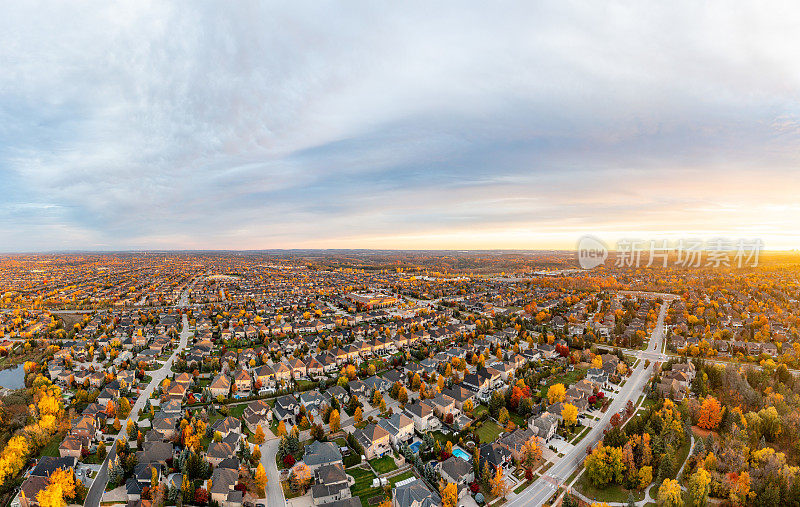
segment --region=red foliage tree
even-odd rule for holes
[[[202,488],[197,488],[194,493],[194,502],[201,505],[208,503],[208,493],[206,489]]]
[[[283,459],[283,463],[286,467],[290,467],[294,465],[296,461],[294,457],[290,454],[287,454]]]

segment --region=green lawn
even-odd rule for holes
[[[372,482],[375,476],[371,471],[360,468],[352,468],[347,470],[347,473],[355,479],[355,483],[351,488],[351,492],[352,496],[357,497],[361,500],[362,507],[369,507],[369,499],[375,496],[380,496],[384,494],[381,488],[372,488]]]
[[[395,463],[391,455],[388,455],[381,458],[377,459],[370,460],[369,463],[375,471],[382,475],[397,469],[398,468]]]
[[[318,385],[319,385],[317,382],[305,380],[297,380],[298,390],[303,391],[308,389],[312,389]]]
[[[590,432],[592,428],[587,426],[579,435],[579,436],[570,442],[572,445],[576,445],[578,443]]]
[[[494,442],[503,430],[498,424],[490,420],[486,420],[477,431],[481,442],[481,444]]]
[[[480,418],[483,414],[488,412],[488,407],[484,405],[479,405],[474,408],[473,413],[474,418]]]
[[[612,502],[627,503],[630,491],[618,485],[610,485],[603,489],[599,489],[595,488],[585,473],[575,484],[576,488],[587,497],[598,502]],[[636,501],[644,500],[644,492],[633,490],[633,494]]]
[[[59,457],[59,447],[65,435],[56,433],[52,439],[40,450],[40,455],[45,456]]]
[[[415,477],[414,472],[411,470],[408,471],[389,478],[389,481],[392,487],[397,483],[410,478]]]
[[[527,427],[527,421],[521,416],[515,412],[510,412],[510,415],[509,413],[511,419],[518,427],[523,428]]]
[[[514,489],[514,493],[518,494],[520,493],[528,487],[533,481],[533,480],[529,481],[526,481],[522,483],[516,488]]]

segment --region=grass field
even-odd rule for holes
[[[402,481],[410,478],[415,477],[414,472],[410,470],[408,471],[397,475],[390,478],[388,479],[393,488],[395,484]]]
[[[355,484],[350,488],[352,496],[360,498],[363,507],[369,507],[369,499],[383,494],[382,488],[372,488],[372,482],[375,476],[371,471],[360,468],[351,468],[345,472],[355,479]]]
[[[40,451],[40,455],[45,456],[59,457],[59,447],[65,435],[57,433]]]
[[[504,430],[498,424],[490,420],[486,420],[482,425],[477,431],[481,442],[481,444],[486,443],[490,443],[497,439],[498,435]]]
[[[618,485],[611,485],[603,489],[596,489],[584,473],[576,483],[576,489],[589,498],[601,502],[610,502],[627,503],[630,491]],[[644,491],[639,492],[634,490],[633,494],[636,501],[644,500]]]
[[[395,463],[391,455],[388,455],[381,458],[377,459],[370,460],[369,463],[372,467],[377,473],[382,475],[397,469],[398,468]]]

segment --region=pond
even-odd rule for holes
[[[24,364],[17,365],[18,366],[0,371],[0,386],[9,389],[19,389],[24,387],[25,374],[24,371]]]

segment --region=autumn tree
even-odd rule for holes
[[[564,402],[566,394],[566,390],[563,384],[558,383],[549,387],[547,394],[548,400],[551,405],[558,402]]]
[[[278,432],[278,436],[284,436],[287,434],[285,422],[282,419],[278,424],[277,430]]]
[[[569,403],[563,404],[562,413],[562,417],[565,425],[569,427],[573,426],[577,423],[577,419],[578,411],[576,407]]]
[[[354,414],[354,420],[357,425],[363,421],[363,413],[361,407],[357,407]]]
[[[705,507],[708,502],[708,498],[710,491],[711,477],[710,473],[703,468],[698,468],[697,472],[690,477],[688,489],[691,504],[695,507]]]
[[[683,503],[682,494],[680,486],[676,480],[669,479],[665,479],[659,488],[657,498],[657,502],[660,507],[682,507]]]
[[[538,443],[538,438],[534,437],[524,443],[522,454],[522,462],[525,467],[530,469],[534,467],[542,455],[542,450]]]
[[[622,449],[617,447],[606,446],[601,443],[587,456],[584,462],[586,476],[592,483],[596,487],[601,489],[612,483],[621,483],[624,477],[625,467],[622,457]]]
[[[458,503],[458,492],[455,483],[448,483],[441,489],[440,493],[442,502],[442,507],[457,507]]]
[[[261,425],[259,425],[261,424],[257,425],[256,431],[254,437],[254,442],[257,444],[262,444],[265,440],[265,436],[264,431]]]
[[[119,417],[126,418],[130,415],[131,407],[129,400],[125,397],[121,397],[119,401],[119,406],[117,409],[117,414]]]
[[[463,404],[462,408],[465,413],[470,414],[471,414],[474,408],[474,406],[472,401],[468,399]]]
[[[47,487],[42,490],[37,494],[36,499],[39,503],[40,507],[65,507],[67,499],[71,499],[75,497],[75,489],[74,474],[72,470],[57,469],[50,475]]]
[[[333,409],[330,414],[329,419],[330,432],[333,433],[337,432],[340,428],[340,416],[338,410]]]
[[[745,471],[740,473],[733,483],[730,491],[729,498],[732,503],[737,506],[742,506],[747,504],[753,494],[750,490],[751,486],[751,482],[749,472]]]
[[[722,419],[722,408],[719,402],[716,398],[709,396],[704,399],[699,411],[698,422],[698,426],[704,429],[713,430],[717,428]]]
[[[640,489],[644,489],[652,483],[653,479],[652,470],[652,466],[642,466],[639,470],[638,474],[639,484]]]
[[[255,478],[255,483],[258,491],[261,496],[263,496],[268,479],[267,478],[265,469],[262,463],[259,463],[256,469]]]
[[[310,484],[313,475],[307,464],[306,466],[301,460],[292,470],[290,478],[292,486],[295,491],[305,491],[306,487]]]
[[[493,495],[499,498],[505,498],[509,490],[504,477],[502,467],[497,466],[495,475],[492,478],[490,482],[491,490]]]

